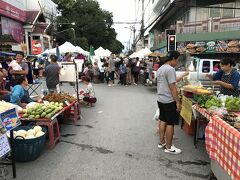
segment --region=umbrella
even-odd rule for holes
[[[94,52],[95,54],[94,48],[95,47],[91,46],[90,47],[88,59],[91,64],[92,64],[93,60]]]
[[[61,56],[58,44],[56,47],[56,55],[59,62],[61,60]]]

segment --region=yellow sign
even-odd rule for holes
[[[187,97],[183,96],[182,99],[182,109],[180,113],[180,114],[186,122],[190,125],[191,125],[192,115],[192,101],[190,101]]]

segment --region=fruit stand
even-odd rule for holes
[[[74,124],[76,121],[80,119],[80,107],[78,101],[70,96],[65,94],[60,94],[54,93],[52,94],[47,96],[42,99],[48,100],[52,100],[51,101],[50,103],[36,103],[34,106],[27,109],[24,109],[22,114],[20,114],[20,120],[23,122],[36,122],[37,125],[42,126],[46,126],[48,130],[49,141],[48,146],[50,149],[54,147],[59,140],[60,138],[60,133],[59,124],[57,118],[59,115],[63,115],[64,119],[69,119],[73,120]]]
[[[196,103],[192,105],[193,118],[194,117],[196,123],[195,128],[196,139],[198,139],[199,118],[200,120],[203,116],[208,124],[205,129],[205,142],[207,153],[209,154],[211,161],[211,169],[215,176],[219,179],[225,179],[223,180],[232,179],[240,179],[240,152],[239,148],[240,142],[240,98],[237,98],[229,96],[219,95],[218,97],[214,95],[210,95],[210,91],[206,95],[207,90],[201,91],[205,93],[201,94],[199,90],[198,91],[194,90],[190,96],[185,91],[183,94],[189,97],[186,97]]]

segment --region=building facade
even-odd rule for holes
[[[240,0],[221,0],[217,1],[213,0],[208,2],[201,0],[159,0],[155,7],[152,9],[159,9],[158,18],[154,23],[154,25],[150,28],[148,38],[149,36],[149,45],[152,51],[157,51],[163,54],[166,54],[166,29],[173,29],[176,31],[177,39],[177,49],[182,53],[189,53],[196,56],[213,57],[236,56],[240,51]]]
[[[57,12],[57,5],[50,0],[0,0],[0,18],[1,22],[0,33],[0,51],[23,51],[27,54],[38,54],[42,52],[51,46],[51,36],[47,32],[48,27],[50,26],[56,16]]]

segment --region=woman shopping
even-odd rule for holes
[[[208,78],[212,80],[215,85],[219,85],[220,87],[220,94],[229,95],[231,95],[237,97],[239,96],[238,83],[239,85],[240,75],[236,68],[233,67],[237,64],[233,61],[234,60],[227,58],[225,58],[220,61],[220,63],[221,69],[216,73],[212,75],[207,75]]]
[[[96,103],[97,99],[96,99],[93,87],[91,83],[90,82],[90,78],[86,76],[82,76],[84,77],[81,77],[81,79],[84,85],[86,85],[86,89],[85,90],[81,89],[83,90],[80,90],[80,97],[83,101],[85,103],[88,105],[92,105],[92,104]]]

